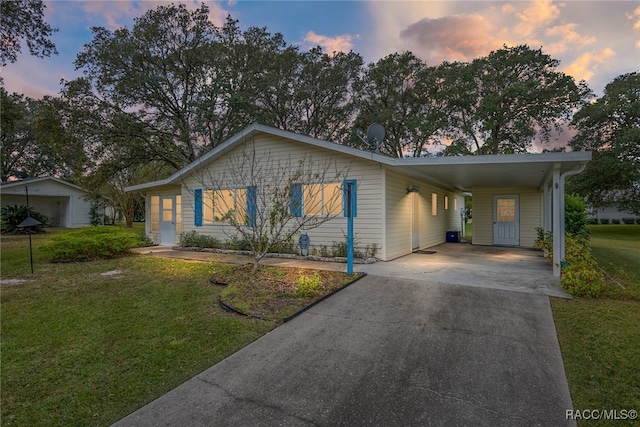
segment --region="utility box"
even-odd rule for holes
[[[447,231],[446,234],[446,242],[449,243],[459,243],[460,241],[460,232],[458,231]]]

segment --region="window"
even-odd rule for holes
[[[454,211],[456,211],[457,213],[458,209],[457,202],[457,198],[454,198]]]
[[[341,184],[337,183],[332,183],[330,184],[325,184],[323,190],[323,207],[325,215],[339,215],[342,210],[342,206],[341,202],[342,198],[342,189]]]
[[[160,208],[160,196],[151,196],[151,232],[159,232]]]
[[[444,209],[447,210],[449,209],[449,201],[448,196],[444,196]]]
[[[342,207],[341,203],[342,189],[340,183],[312,184],[303,184],[295,183],[291,185],[291,194],[290,211],[292,216],[301,217],[303,213],[306,215],[322,215],[327,216],[340,214]]]
[[[438,209],[437,203],[438,201],[438,197],[436,193],[432,193],[432,216],[436,216],[437,215]]]
[[[235,221],[241,223],[246,221],[247,205],[247,193],[246,189],[238,189],[236,190],[227,189],[223,190],[205,190],[203,200],[203,222],[207,224],[212,224],[216,222],[226,222]]]
[[[512,198],[507,199],[497,199],[497,213],[496,218],[497,222],[515,222],[516,208],[516,200]]]
[[[303,185],[303,192],[304,196],[303,205],[303,210],[305,215],[322,215],[323,211],[323,199],[322,184],[310,184],[308,185]]]
[[[166,198],[166,197],[162,199],[162,221],[165,222],[172,222],[173,220],[173,199],[171,198]]]
[[[181,195],[176,195],[176,220],[175,218],[176,224],[176,232],[178,233],[182,232],[182,212]]]

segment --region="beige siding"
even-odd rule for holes
[[[383,259],[390,260],[411,253],[412,249],[412,206],[411,195],[407,193],[407,189],[411,184],[419,185],[419,248],[425,248],[445,242],[447,231],[461,231],[461,225],[459,212],[454,211],[455,199],[459,208],[464,206],[464,196],[460,193],[443,189],[397,173],[388,169],[385,173],[385,198],[386,202],[385,233],[385,247]],[[432,215],[432,193],[437,195],[437,215]],[[449,200],[448,209],[445,209],[444,199],[446,195]]]
[[[520,246],[528,247],[532,247],[536,237],[536,227],[541,227],[541,198],[540,191],[535,188],[504,187],[473,187],[472,191],[473,197],[473,235],[472,240],[473,244],[488,245],[493,245],[494,200],[494,196],[499,195],[519,195],[519,224]]]
[[[277,162],[280,158],[284,163],[295,165],[300,161],[311,158],[316,165],[333,162],[334,170],[348,169],[347,176],[339,179],[357,179],[357,216],[354,220],[354,227],[358,248],[364,249],[365,246],[375,244],[380,252],[382,244],[382,205],[383,195],[380,190],[382,179],[381,167],[376,163],[360,159],[271,135],[262,134],[254,139],[257,158],[269,158]],[[194,190],[207,188],[216,172],[225,170],[230,164],[230,157],[241,153],[244,148],[241,144],[224,156],[211,162],[205,171],[184,178],[182,189],[183,201],[183,231],[188,232],[194,230],[198,233],[210,235],[222,240],[228,239],[236,234],[236,230],[228,224],[218,223],[194,226]],[[312,249],[318,250],[322,246],[331,247],[334,242],[342,242],[347,231],[347,220],[341,215],[323,224],[319,227],[308,231]],[[239,186],[241,184],[228,182],[228,188]]]

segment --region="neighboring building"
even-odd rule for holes
[[[537,227],[563,229],[562,209],[554,211],[551,206],[564,206],[564,178],[581,171],[591,158],[591,153],[586,152],[450,157],[410,158],[393,158],[261,125],[255,123],[167,179],[129,187],[126,191],[137,191],[146,193],[146,233],[156,243],[166,245],[178,244],[181,232],[193,231],[223,239],[229,234],[229,225],[214,219],[212,214],[203,220],[201,198],[206,186],[201,177],[224,169],[225,163],[235,150],[242,150],[243,141],[252,140],[258,157],[268,153],[295,161],[303,156],[311,156],[314,160],[331,159],[338,167],[349,166],[349,172],[345,178],[357,181],[357,215],[354,228],[361,246],[376,244],[378,259],[389,260],[445,242],[447,232],[463,229],[462,210],[464,206],[464,191],[473,193],[473,244],[533,247]],[[343,241],[346,230],[346,219],[340,216],[308,232],[312,248]],[[563,253],[563,237],[556,240],[558,257]],[[553,272],[559,276],[559,257]]]
[[[80,187],[53,177],[42,177],[40,178],[30,178],[22,180],[4,182],[0,184],[0,202],[3,207],[9,205],[26,205],[26,187],[28,191],[30,208],[50,218],[50,226],[73,228],[90,225],[91,221],[89,213],[92,203],[84,199],[89,193]]]
[[[599,221],[603,219],[609,220],[610,222],[613,220],[619,220],[622,224],[624,219],[633,218],[637,218],[637,215],[627,212],[618,209],[619,204],[614,202],[608,206],[599,208],[589,207],[587,209],[588,214],[593,218]]]

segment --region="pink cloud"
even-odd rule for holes
[[[631,21],[633,22],[633,28],[636,30],[640,30],[640,7],[638,7],[631,13],[627,13],[627,18]],[[638,40],[635,44],[636,48],[640,49],[640,40]]]
[[[531,36],[540,29],[548,26],[560,16],[560,9],[559,5],[551,0],[537,0],[530,3],[527,3],[528,5],[523,11],[517,14],[517,16],[520,22],[514,28],[514,32],[518,35],[525,38]]]
[[[430,64],[435,64],[444,61],[466,61],[487,54],[492,50],[500,47],[502,43],[494,35],[495,31],[489,20],[480,15],[452,15],[435,19],[426,18],[410,25],[400,33],[400,37],[411,42],[415,47],[414,53],[423,58]]]
[[[328,52],[329,54],[337,52],[350,52],[353,48],[353,42],[354,36],[350,35],[342,35],[334,37],[330,37],[317,34],[310,30],[304,37],[304,41],[311,46],[321,46],[324,52]]]
[[[608,64],[615,56],[615,51],[609,48],[605,48],[598,52],[587,52],[582,54],[563,70],[567,74],[572,76],[577,80],[582,80],[589,81],[598,69]]]
[[[557,38],[558,41],[549,43],[544,46],[546,52],[552,55],[555,55],[566,52],[571,47],[582,47],[596,43],[596,38],[592,36],[582,35],[576,31],[577,24],[573,23],[567,23],[569,24],[560,25],[549,28],[545,31],[545,35],[550,38]]]

